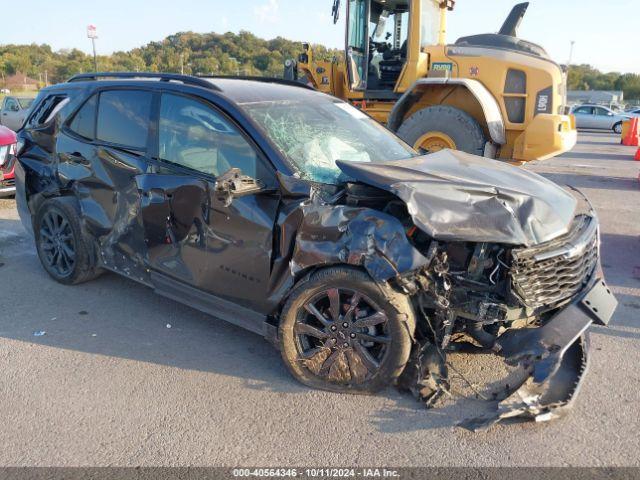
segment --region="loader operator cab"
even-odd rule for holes
[[[411,0],[347,0],[347,64],[351,90],[373,92],[394,91],[409,56],[410,32],[411,23],[410,10]],[[421,0],[420,38],[422,45],[431,45],[437,43],[440,29],[441,2],[437,0]]]

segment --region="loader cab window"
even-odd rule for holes
[[[421,47],[429,47],[437,44],[439,35],[441,18],[441,9],[439,0],[422,0],[421,5]]]
[[[371,91],[394,90],[401,73],[407,60],[410,18],[409,0],[348,0],[347,64],[351,89],[359,91]]]
[[[353,90],[363,90],[366,88],[367,76],[368,52],[367,21],[369,15],[368,0],[350,0],[348,4],[348,21],[347,44],[347,65],[350,85]]]
[[[409,6],[407,1],[387,1],[383,2],[373,1],[371,7],[369,27],[370,35],[370,46],[367,90],[394,90],[408,56],[409,16]]]

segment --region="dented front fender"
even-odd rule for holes
[[[295,274],[309,267],[337,264],[346,264],[363,267],[373,279],[379,282],[387,281],[401,274],[419,269],[428,265],[428,259],[412,246],[401,222],[395,217],[372,209],[346,206],[309,203],[302,206],[302,219],[299,227],[294,251],[291,260],[291,271]]]

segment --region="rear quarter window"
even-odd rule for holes
[[[29,127],[33,128],[37,128],[45,125],[52,121],[61,109],[69,103],[69,98],[64,94],[53,94],[47,96],[37,105],[30,118],[28,124]]]
[[[96,138],[101,141],[117,145],[133,148],[139,150],[145,150],[147,143],[151,118],[152,93],[147,91],[125,90],[113,90],[100,93],[97,119]]]
[[[98,105],[97,95],[94,95],[89,99],[85,103],[75,115],[69,125],[69,129],[78,135],[86,139],[92,140],[95,139],[97,103]]]

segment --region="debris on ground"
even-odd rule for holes
[[[45,336],[46,334],[46,332],[44,331],[37,331],[33,333],[33,336],[38,337]]]

